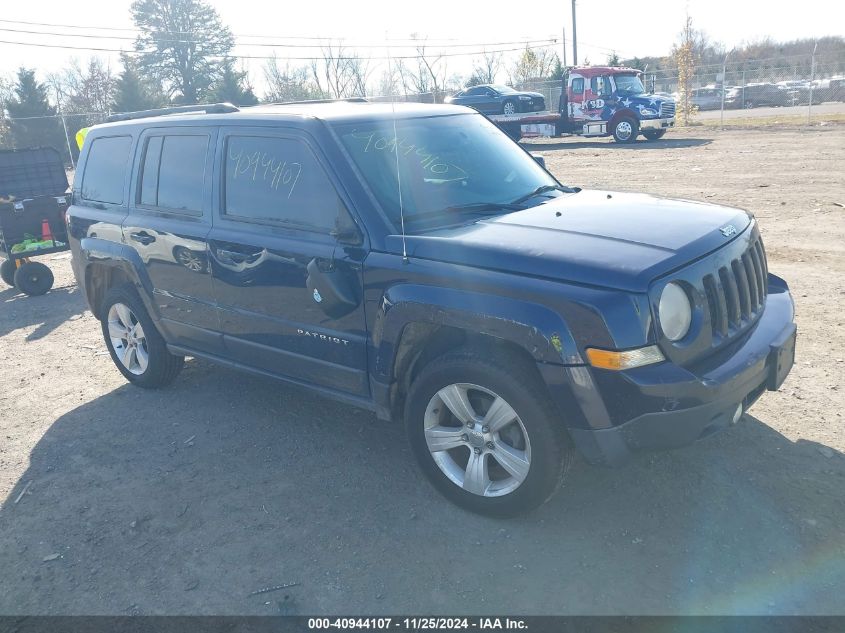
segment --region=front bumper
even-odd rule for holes
[[[668,118],[644,119],[639,122],[640,130],[663,129],[674,127],[675,119],[673,116]]]
[[[600,429],[569,428],[570,435],[583,456],[591,463],[611,466],[623,463],[637,451],[681,447],[729,426],[737,420],[738,406],[743,414],[765,391],[778,389],[793,365],[796,327],[793,321],[794,304],[785,282],[770,274],[769,292],[764,313],[750,334],[720,365],[710,368],[699,375],[668,362],[618,373],[625,380],[628,394],[637,393],[646,401],[664,403],[661,410],[642,413],[618,426]]]

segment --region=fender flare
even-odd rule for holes
[[[89,280],[89,270],[95,266],[103,266],[120,269],[124,274],[136,287],[150,317],[155,321],[159,321],[159,312],[155,304],[151,299],[153,295],[153,285],[142,259],[136,250],[124,244],[100,238],[87,237],[80,240],[80,255],[84,265],[85,293],[92,311],[96,313],[97,306],[93,305]]]
[[[610,135],[612,132],[613,128],[620,119],[625,118],[630,118],[636,121],[639,126],[640,119],[636,112],[630,108],[622,108],[624,109],[617,110],[610,119],[607,124],[607,130]]]
[[[548,307],[530,302],[458,289],[424,285],[402,284],[390,288],[384,295],[376,317],[371,336],[374,352],[373,371],[382,381],[391,382],[397,349],[406,326],[413,322],[452,327],[472,332],[479,332],[515,344],[526,351],[537,362],[561,365],[582,365],[583,361],[569,328],[560,316]]]

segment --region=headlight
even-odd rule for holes
[[[522,101],[530,101],[532,98],[528,96],[526,96],[522,95],[517,98]]]
[[[677,341],[683,338],[688,332],[691,324],[692,308],[686,291],[676,282],[670,282],[663,289],[659,302],[658,315],[661,328],[665,336],[672,341]]]
[[[649,108],[642,108],[640,111],[641,115],[646,116],[655,116],[658,114],[656,110]]]

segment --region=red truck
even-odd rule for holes
[[[631,143],[641,134],[648,140],[656,140],[662,137],[668,129],[675,125],[675,101],[669,97],[648,93],[641,79],[642,71],[632,68],[620,67],[591,66],[570,68],[563,80],[563,88],[557,112],[552,111],[507,115],[489,115],[490,119],[513,138],[518,140],[523,134],[523,125],[540,124],[554,125],[554,135],[571,134],[595,137],[612,136],[617,143]]]

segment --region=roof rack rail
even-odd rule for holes
[[[345,102],[352,103],[365,103],[370,101],[364,97],[347,97],[349,98],[327,99],[299,100],[276,102],[258,105],[280,105],[303,104],[343,103]]]
[[[202,112],[209,114],[228,113],[241,111],[238,107],[230,103],[216,103],[212,104],[204,104],[177,106],[110,115],[107,117],[106,122],[111,122],[126,121],[151,117],[185,113]]]

